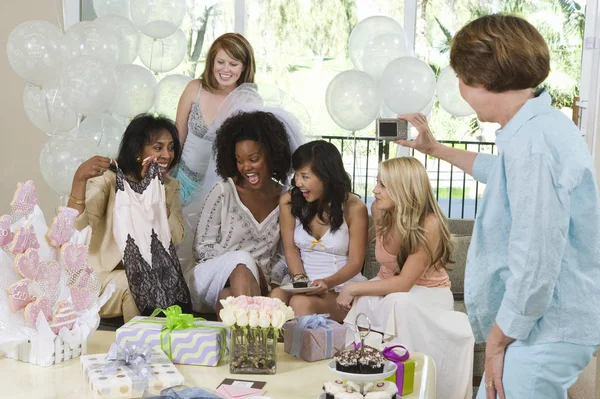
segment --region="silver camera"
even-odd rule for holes
[[[378,118],[376,121],[376,138],[379,140],[408,140],[408,125],[406,121],[395,118]]]

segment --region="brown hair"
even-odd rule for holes
[[[208,51],[205,68],[199,79],[203,89],[213,92],[218,90],[219,85],[214,75],[214,64],[217,53],[222,49],[232,58],[242,63],[243,69],[240,77],[237,82],[237,86],[244,83],[254,83],[255,68],[255,61],[253,49],[249,42],[241,35],[236,33],[226,33],[217,38],[213,43]]]
[[[545,80],[550,71],[550,57],[548,47],[544,39],[534,26],[525,20],[515,16],[494,14],[481,17],[469,23],[459,30],[453,40],[450,55],[450,65],[462,81],[469,86],[483,86],[487,91],[498,92],[535,88]]]

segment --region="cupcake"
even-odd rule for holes
[[[395,399],[396,397],[395,395],[389,396],[391,395],[385,392],[368,392],[364,397],[364,399]]]
[[[334,397],[334,399],[364,399],[363,395],[357,392],[353,392],[350,388],[344,392],[336,393]]]
[[[361,391],[361,387],[360,384],[352,381],[347,381],[346,383],[348,388],[349,387],[352,388],[354,392],[359,392]],[[369,392],[371,388],[373,385],[373,383],[369,382],[364,384],[364,392]]]
[[[361,348],[343,351],[334,356],[336,363],[336,370],[349,373],[360,374],[373,374],[382,373],[386,362],[386,360],[380,352],[374,348],[366,345],[361,351]]]
[[[292,281],[293,288],[305,288],[308,286],[309,280],[308,276],[304,274],[297,274],[293,276],[292,275],[291,283]]]
[[[374,399],[384,399],[395,398],[398,391],[396,384],[388,381],[379,381],[373,384],[373,385],[365,396],[365,398]]]
[[[341,352],[340,352],[334,356],[336,363],[336,370],[343,372],[359,374],[360,372],[358,362],[358,352],[354,350],[346,350]]]
[[[384,367],[386,360],[380,352],[369,352],[365,351],[361,354],[359,354],[358,363],[359,368],[361,374],[374,374],[383,373]]]
[[[323,390],[325,394],[326,399],[333,399],[335,398],[335,394],[338,393],[346,392],[347,388],[347,385],[344,381],[340,380],[336,380],[334,381],[328,381],[323,384]]]

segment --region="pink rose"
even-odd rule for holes
[[[279,308],[278,301],[280,302],[280,300],[279,299],[271,298],[265,298],[266,300],[262,302],[261,309],[271,314],[276,310]]]

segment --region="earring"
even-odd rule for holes
[[[141,158],[139,155],[136,159],[137,162],[140,163],[141,163]]]

